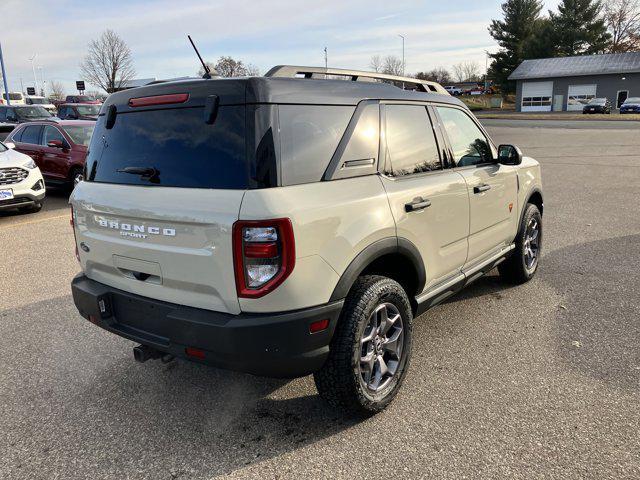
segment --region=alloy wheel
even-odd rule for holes
[[[540,248],[540,226],[538,220],[535,218],[531,218],[528,223],[525,234],[524,247],[524,258],[525,264],[528,270],[533,270],[537,264]]]
[[[393,379],[398,371],[404,351],[404,326],[401,314],[396,306],[390,303],[382,303],[375,308],[369,318],[360,341],[360,353],[359,372],[363,383],[370,392],[377,392],[385,388]]]

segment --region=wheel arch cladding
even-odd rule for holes
[[[544,206],[542,194],[540,190],[539,189],[535,189],[531,192],[530,192],[525,203],[525,205],[529,203],[536,205],[542,216],[543,213],[543,208]]]
[[[366,274],[376,274],[386,276],[395,280],[402,285],[413,304],[416,295],[423,291],[426,280],[426,272],[423,260],[416,246],[408,240],[403,238],[389,237],[377,241],[368,246],[357,255],[342,274],[332,294],[330,301],[335,301],[345,298],[359,276]]]

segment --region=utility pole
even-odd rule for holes
[[[402,35],[398,35],[402,40],[402,75],[405,76],[405,37]]]
[[[485,87],[485,92],[487,91],[489,87],[488,82],[488,61],[490,53],[486,50],[485,51],[486,56],[485,59],[485,82],[484,89]]]
[[[2,74],[7,105],[11,105],[9,96],[10,97],[8,88],[7,79],[5,68],[2,51],[1,44],[0,45],[0,63]]]
[[[30,62],[31,62],[34,79],[34,85],[37,93],[39,91],[39,87],[36,75],[34,61],[37,55],[35,52],[32,57],[29,58]]]
[[[328,53],[326,45],[324,48],[324,52],[325,68],[328,68]]]

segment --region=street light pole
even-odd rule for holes
[[[404,77],[405,73],[405,38],[404,36],[399,34],[398,36],[402,39],[402,74]]]
[[[32,57],[29,58],[30,62],[31,62],[34,79],[34,81],[36,92],[40,91],[39,90],[39,87],[35,70],[34,61],[37,55],[35,52]]]
[[[0,45],[0,65],[2,73],[3,80],[4,86],[4,90],[5,92],[7,105],[11,105],[9,92],[8,88],[7,79],[5,68],[2,51],[1,44]]]

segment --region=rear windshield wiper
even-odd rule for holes
[[[159,183],[159,179],[160,171],[153,167],[135,167],[131,166],[120,169],[115,170],[120,173],[124,173],[136,175],[139,175],[142,179],[150,181],[152,183]]]

